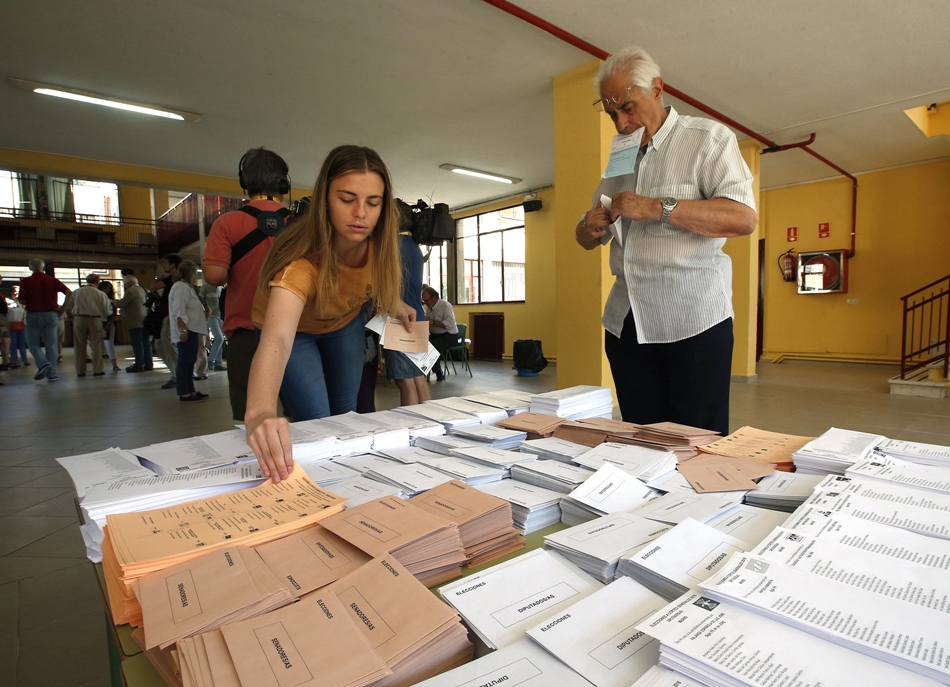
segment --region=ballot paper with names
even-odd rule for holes
[[[874,447],[884,440],[885,436],[832,427],[820,436],[793,453],[794,462],[797,471],[812,474],[830,473],[843,474],[847,467],[867,457]]]
[[[453,450],[465,448],[485,447],[487,445],[482,442],[451,435],[443,435],[441,436],[421,436],[416,439],[416,446],[442,454],[449,455]]]
[[[350,509],[387,496],[395,496],[402,499],[409,498],[397,486],[376,481],[360,475],[356,477],[337,482],[327,488],[330,492],[342,498],[346,499],[345,508]]]
[[[177,440],[131,449],[131,453],[138,456],[144,466],[161,475],[179,474],[198,470],[202,470],[244,462],[257,461],[252,450],[247,444],[244,430],[234,429],[219,433]]]
[[[646,483],[663,476],[675,470],[677,463],[676,455],[671,452],[654,450],[631,445],[612,442],[605,442],[572,459],[574,463],[590,468],[595,469],[607,463],[615,465]]]
[[[594,474],[593,470],[555,460],[537,460],[532,462],[516,464],[511,469],[511,475],[512,479],[568,494]]]
[[[635,627],[667,605],[667,601],[628,578],[622,578],[567,607],[560,613],[528,629],[525,634],[597,687],[628,687],[659,661],[659,642]]]
[[[372,453],[362,453],[353,455],[334,458],[333,462],[339,464],[363,474],[375,467],[395,465],[401,462],[385,456]]]
[[[729,457],[781,465],[793,464],[793,453],[815,439],[814,437],[797,436],[767,431],[748,426],[744,426],[734,432],[711,443],[699,447],[700,451]]]
[[[480,424],[480,420],[477,416],[433,403],[424,403],[415,405],[401,407],[393,411],[422,418],[440,423],[448,430],[460,426]]]
[[[943,571],[923,564],[900,560],[867,550],[856,549],[826,537],[820,538],[809,537],[793,530],[777,527],[757,546],[749,551],[754,556],[808,572],[814,575],[895,599],[941,614],[950,613],[950,577]]]
[[[449,409],[476,416],[483,425],[492,425],[496,422],[509,418],[507,411],[503,409],[487,406],[483,404],[468,400],[456,397],[450,397],[442,399],[434,399],[424,402],[428,404],[435,404]]]
[[[522,412],[527,412],[530,405],[530,394],[526,392],[509,389],[500,391],[472,395],[463,397],[464,399],[490,406],[503,409],[511,416],[518,414]]]
[[[299,463],[299,467],[304,470],[309,477],[317,484],[325,487],[347,479],[359,476],[360,472],[335,461],[327,460],[318,460]]]
[[[556,532],[545,537],[544,547],[556,551],[586,572],[606,584],[614,579],[620,558],[641,548],[672,529],[672,526],[645,519],[629,513],[614,513],[580,525]]]
[[[631,577],[653,591],[667,599],[672,600],[712,575],[723,566],[732,554],[743,551],[747,548],[744,542],[691,519],[687,519],[633,554],[624,556],[618,564],[617,574]]]
[[[412,446],[408,447],[388,448],[375,450],[377,453],[387,458],[406,464],[419,462],[419,459],[425,457],[437,457],[443,455],[417,446]]]
[[[292,448],[292,454],[295,461],[301,462],[306,461],[308,462],[328,458],[334,455],[337,440],[334,432],[327,428],[312,425],[306,422],[289,423],[289,429]]]
[[[576,567],[542,550],[535,550],[509,562],[505,567],[484,571],[474,579],[469,578],[440,588],[439,592],[449,605],[456,609],[468,625],[489,648],[496,649],[505,647],[521,639],[528,628],[555,615],[568,606],[601,588],[601,584]]]
[[[342,456],[371,451],[375,437],[368,426],[354,427],[349,423],[337,422],[337,415],[330,418],[324,418],[304,421],[300,423],[319,431],[327,431],[332,432],[336,439],[332,449],[332,456]]]
[[[437,436],[445,433],[445,428],[442,424],[417,416],[400,413],[389,410],[372,413],[365,413],[364,417],[373,419],[387,426],[395,428],[405,428],[409,430],[410,438],[413,443],[418,436]]]
[[[509,479],[480,485],[478,490],[508,501],[512,506],[512,514],[515,527],[521,530],[523,534],[528,534],[558,522],[561,518],[560,502],[564,494],[537,486]]]
[[[924,465],[950,466],[950,446],[938,445],[892,439],[883,439],[875,448],[884,454],[907,461]]]
[[[515,464],[529,462],[537,460],[537,455],[520,452],[481,446],[452,449],[449,454],[490,466],[508,469]]]
[[[590,687],[590,683],[573,670],[562,663],[526,638],[522,638],[506,647],[430,679],[417,683],[416,687],[484,687],[505,685],[512,687]]]
[[[506,468],[492,466],[451,455],[447,456],[428,452],[429,456],[420,457],[418,462],[423,465],[473,486],[490,482],[499,481],[505,478],[508,472]]]
[[[491,447],[502,449],[512,449],[521,445],[527,438],[526,432],[512,430],[492,425],[472,425],[474,426],[456,427],[451,430],[452,434],[464,438],[482,442]]]
[[[705,524],[719,531],[729,535],[746,543],[746,550],[750,550],[765,538],[777,527],[783,524],[787,517],[786,513],[745,505],[740,505],[735,509],[708,520]]]
[[[655,615],[638,624],[637,629],[661,641],[661,665],[683,673],[688,678],[681,682],[651,682],[650,687],[696,684],[722,686],[770,687],[774,685],[837,687],[935,687],[939,683],[885,662],[868,657],[736,606],[719,603],[696,592],[689,592],[658,611]],[[776,682],[776,676],[789,676],[788,682]]]
[[[132,478],[145,477],[154,477],[156,473],[142,466],[133,453],[117,448],[112,448],[101,451],[55,459],[69,474],[78,497],[82,499],[92,487]]]
[[[254,549],[268,568],[296,598],[307,594],[332,583],[352,572],[371,560],[371,556],[319,525],[315,525],[285,537],[258,545]]]
[[[742,499],[742,492],[703,494],[691,493],[681,490],[671,492],[647,503],[634,511],[638,516],[670,524],[677,524],[688,518],[702,522],[706,522],[714,517],[737,508]]]
[[[744,498],[744,502],[750,505],[786,512],[792,512],[806,500],[812,493],[817,485],[823,480],[825,476],[783,472],[765,476],[758,481],[758,489],[747,492]]]
[[[372,449],[410,446],[410,434],[408,428],[402,427],[394,427],[364,414],[352,412],[342,414],[333,416],[332,421],[338,425],[342,425],[350,429],[355,433],[366,434],[371,434],[373,438]]]
[[[873,451],[868,458],[853,465],[846,470],[845,475],[853,479],[878,481],[950,495],[950,466],[935,466],[921,465]]]
[[[603,174],[604,178],[633,174],[636,170],[636,164],[641,142],[645,129],[642,127],[628,134],[619,134],[613,137],[611,141],[608,163]]]
[[[554,437],[548,437],[539,439],[526,441],[521,444],[520,451],[526,453],[530,453],[542,458],[557,460],[564,462],[573,462],[575,458],[588,452],[590,447]]]
[[[928,566],[945,571],[950,571],[950,541],[931,537],[848,515],[807,506],[795,512],[782,526],[804,536],[819,538],[828,538],[837,543],[856,549]]]
[[[639,507],[645,502],[657,497],[658,493],[648,487],[635,476],[612,464],[608,463],[601,466],[580,485],[570,492],[561,502],[562,519],[566,524],[575,525],[603,515],[620,511],[629,511]]]
[[[372,467],[365,472],[364,476],[371,479],[398,487],[402,493],[411,496],[418,494],[451,480],[453,476],[419,463],[404,464],[391,461],[391,464]]]
[[[630,687],[699,687],[700,683],[691,680],[687,678],[682,674],[661,665],[654,666]]]
[[[871,656],[944,683],[950,682],[950,614],[933,612],[906,602],[815,575],[805,571],[772,562],[751,554],[736,554],[712,577],[701,583],[707,597],[744,608],[866,655]]]

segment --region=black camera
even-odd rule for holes
[[[415,205],[411,205],[398,198],[396,202],[400,215],[400,232],[410,232],[414,241],[418,244],[431,246],[440,245],[446,240],[453,241],[456,235],[455,222],[449,213],[448,204],[438,203],[430,208],[421,198]]]

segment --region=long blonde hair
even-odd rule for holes
[[[316,181],[309,210],[277,235],[265,258],[260,274],[259,288],[264,290],[279,271],[295,260],[306,257],[317,269],[319,293],[330,293],[337,290],[339,279],[339,260],[333,248],[333,228],[330,220],[328,198],[330,182],[346,174],[374,172],[380,176],[385,184],[379,220],[366,240],[373,255],[373,282],[377,307],[380,311],[395,314],[400,297],[401,281],[401,267],[398,240],[399,217],[392,190],[392,185],[387,168],[376,152],[369,148],[352,145],[344,145],[333,149],[324,161]]]

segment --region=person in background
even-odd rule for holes
[[[93,376],[104,376],[102,351],[104,332],[103,322],[111,315],[112,309],[106,294],[98,288],[100,277],[95,274],[88,274],[85,279],[85,284],[73,293],[72,302],[75,366],[77,377],[86,377],[86,347],[88,342],[91,353]]]
[[[6,299],[0,293],[0,370],[5,370],[20,367],[11,363],[9,353],[11,341],[11,334],[9,329],[8,318],[9,305]]]
[[[276,416],[278,390],[285,410],[297,421],[354,411],[363,366],[365,301],[376,299],[377,311],[399,317],[410,332],[417,313],[400,300],[400,259],[397,239],[398,215],[388,171],[376,152],[368,148],[349,145],[334,148],[325,159],[317,178],[309,211],[277,236],[261,268],[258,292],[254,300],[253,323],[261,330],[259,347],[253,361],[249,383],[246,422],[247,439],[265,474],[276,482],[286,478],[293,466],[288,422]]]
[[[398,351],[384,350],[387,378],[395,381],[400,393],[400,406],[415,405],[431,399],[431,393],[426,376],[404,352]],[[421,250],[409,233],[399,233],[399,243],[402,266],[402,299],[415,310],[417,321],[425,318],[421,297],[424,260]]]
[[[178,264],[177,277],[170,290],[169,303],[169,317],[175,328],[178,349],[176,378],[179,400],[183,402],[198,402],[206,400],[208,396],[195,390],[193,375],[201,337],[207,335],[206,311],[198,296],[197,281],[198,264],[187,260]]]
[[[171,379],[162,385],[161,389],[171,389],[177,387],[176,374],[178,349],[176,344],[178,337],[173,342],[171,333],[173,328],[170,324],[168,316],[168,304],[171,287],[177,276],[178,267],[182,260],[179,254],[168,254],[159,263],[159,267],[164,274],[163,278],[156,278],[149,287],[150,292],[162,290],[161,300],[158,313],[162,320],[160,339],[160,348],[161,356],[171,374]]]
[[[19,287],[15,284],[11,290],[11,296],[7,304],[7,328],[10,334],[10,363],[11,367],[17,367],[20,362],[24,367],[30,365],[26,353],[27,349],[25,327],[26,312],[19,300]]]
[[[222,320],[220,315],[219,298],[221,287],[210,284],[206,280],[201,288],[201,293],[211,314],[208,320],[208,325],[212,341],[212,345],[208,357],[208,370],[213,371],[227,371],[222,362],[222,355],[225,339],[222,327]]]
[[[27,342],[37,368],[34,379],[39,380],[45,377],[50,381],[57,380],[56,365],[58,358],[57,337],[58,315],[65,311],[72,294],[68,287],[59,280],[44,273],[45,263],[42,259],[35,258],[28,262],[32,275],[20,281],[19,299],[26,309],[26,330]],[[62,293],[67,298],[61,306],[57,304],[57,293]],[[40,347],[41,340],[45,346],[45,356]]]
[[[445,375],[442,366],[442,361],[447,350],[458,343],[458,329],[453,309],[450,303],[440,298],[439,294],[434,288],[426,286],[422,291],[422,303],[426,306],[427,312],[426,317],[430,324],[429,335],[430,341],[439,352],[441,357],[433,367],[438,381],[445,381]]]
[[[120,371],[117,361],[114,342],[115,340],[115,321],[117,313],[115,305],[115,290],[111,281],[107,280],[101,280],[98,285],[99,290],[103,292],[108,297],[111,314],[103,322],[104,331],[103,340],[103,348],[104,352],[102,358],[111,360],[113,373]]]
[[[125,368],[126,372],[134,373],[152,370],[152,357],[151,342],[144,329],[144,321],[146,314],[146,308],[145,303],[147,296],[145,289],[139,284],[133,270],[122,270],[125,293],[123,298],[115,302],[115,307],[121,308],[122,316],[129,334],[134,356],[134,361],[132,365]]]

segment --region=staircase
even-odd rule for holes
[[[947,398],[950,394],[950,382],[947,377],[950,364],[950,274],[900,298],[903,303],[903,324],[901,366],[901,373],[889,380],[891,394],[920,396],[934,398]]]

